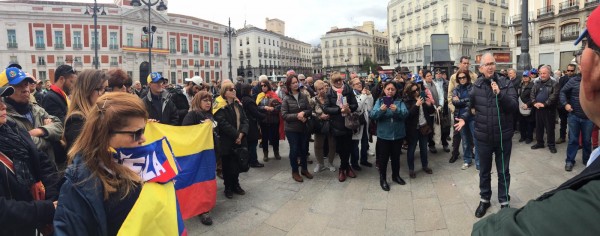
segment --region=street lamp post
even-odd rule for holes
[[[400,69],[400,64],[402,60],[400,58],[400,54],[399,47],[400,43],[402,40],[400,36],[399,35],[396,39],[397,47],[396,62],[398,65],[398,69]]]
[[[133,6],[137,7],[142,6],[142,2],[148,9],[148,27],[143,29],[144,33],[148,34],[149,38],[148,44],[149,64],[148,62],[149,68],[149,73],[152,73],[152,53],[153,35],[157,28],[156,27],[151,25],[151,12],[152,6],[159,4],[156,8],[157,11],[163,11],[167,10],[167,6],[164,4],[163,0],[157,0],[153,2],[152,0],[132,0],[130,4],[132,6]]]
[[[518,64],[518,71],[520,72],[531,69],[531,61],[529,53],[529,32],[528,5],[526,1],[525,4],[521,4],[521,12],[522,32],[520,40],[521,40],[521,53]]]
[[[99,65],[98,50],[99,46],[98,39],[98,32],[97,27],[98,29],[97,20],[97,14],[100,10],[100,9],[97,4],[97,0],[94,0],[94,6],[92,7],[86,6],[86,10],[83,14],[88,15],[91,13],[88,10],[88,8],[92,10],[92,15],[94,22],[94,46],[93,44],[95,56],[94,57],[94,63],[95,69],[98,69]],[[103,15],[107,15],[107,14],[104,9],[104,7],[102,7],[102,12],[99,14]]]
[[[228,51],[229,67],[228,65],[229,73],[229,79],[233,81],[232,72],[232,48],[231,50],[232,45],[231,40],[233,35],[235,38],[236,34],[235,29],[234,30],[231,26],[231,22],[230,17],[228,23],[228,28],[225,30],[224,34],[227,38],[228,36],[228,43],[229,43],[228,47]]]

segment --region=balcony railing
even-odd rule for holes
[[[75,61],[74,64],[74,66],[81,66],[84,64],[80,61]]]
[[[415,12],[417,12],[421,11],[421,6],[418,4],[416,4],[415,8]]]
[[[477,23],[481,24],[485,24],[486,22],[485,18],[478,18],[477,21]]]
[[[486,41],[481,39],[478,39],[477,42],[478,45],[486,45]]]
[[[506,1],[507,0],[503,0],[500,5],[502,7],[500,8],[508,9],[508,5]]]
[[[471,15],[469,14],[463,13],[462,15],[462,19],[466,21],[471,21],[472,19],[471,20]]]
[[[118,67],[118,62],[110,62],[110,67]]]
[[[539,19],[551,17],[554,15],[555,7],[554,5],[549,5],[551,6],[548,6],[537,9],[537,18]]]
[[[171,63],[170,67],[172,68],[176,68],[178,66],[174,63]]]
[[[578,32],[580,31],[575,31],[573,32],[569,32],[561,33],[561,41],[571,41],[577,39],[580,33]]]
[[[485,0],[475,0],[478,2],[485,3]]]
[[[401,30],[399,34],[401,35],[405,35],[406,34],[406,30],[402,29],[404,30]]]
[[[508,27],[508,23],[506,21],[502,21],[504,22],[501,22],[501,27]]]
[[[406,16],[404,12],[405,11],[402,11],[399,16],[399,18],[404,18]]]
[[[589,8],[594,7],[600,4],[600,0],[585,0],[584,8],[585,6],[585,8]]]
[[[250,58],[251,56],[251,54],[249,53],[247,53],[245,54],[246,58]]]
[[[60,43],[56,43],[58,44],[54,44],[54,48],[55,50],[58,49],[64,49],[64,44]]]
[[[109,47],[110,50],[118,50],[119,49],[118,45],[114,44],[110,44]]]
[[[472,38],[463,38],[461,39],[462,43],[467,44],[473,44],[474,39]]]
[[[498,25],[498,21],[496,20],[491,20],[490,19],[489,24],[493,26],[497,26]]]
[[[425,21],[422,26],[424,29],[427,28],[431,27],[430,26],[430,21]]]
[[[429,0],[425,0],[427,1],[424,1],[422,6],[423,8],[424,9],[429,8],[430,5]]]
[[[549,35],[551,36],[540,36],[539,40],[539,44],[542,44],[555,43],[555,36],[553,35]]]
[[[412,8],[408,8],[407,12],[407,16],[411,15],[412,14],[413,14]]]
[[[391,20],[393,22],[397,21],[398,18],[395,16],[393,16]]]
[[[421,25],[419,22],[417,25],[416,23],[415,30],[416,31],[420,31],[421,29]]]
[[[569,1],[565,1],[559,4],[559,14],[564,13],[576,11],[579,9],[579,3],[580,2],[571,0]]]
[[[509,47],[508,42],[501,42],[501,45],[500,46],[504,47],[508,47],[508,45]]]
[[[431,0],[430,4],[433,5],[437,3],[439,1],[437,0]]]
[[[14,42],[8,42],[7,44],[7,48],[18,48],[18,43]]]
[[[433,26],[438,24],[438,19],[439,18],[435,17],[430,21],[430,25]]]
[[[37,64],[38,65],[43,66],[47,65],[46,64],[45,60],[40,60],[42,61],[38,61]]]
[[[171,48],[170,51],[171,54],[175,54],[176,53],[176,49],[175,48]]]
[[[183,64],[182,67],[182,69],[189,69],[189,65],[187,64]]]
[[[495,6],[497,6],[497,2],[496,1],[498,0],[489,0],[489,4]]]
[[[189,49],[185,48],[181,50],[181,54],[188,54],[188,50]]]
[[[63,61],[56,61],[56,65],[59,66],[63,65],[66,63]]]
[[[214,55],[215,57],[219,57],[221,54],[219,52],[215,52]]]
[[[35,46],[36,49],[45,49],[45,44],[43,43],[36,43]]]
[[[492,46],[498,46],[498,41],[491,40],[493,41],[490,41],[489,45]]]
[[[81,50],[83,45],[80,43],[73,43],[72,46],[73,49],[76,50]]]
[[[195,55],[199,55],[200,53],[200,51],[198,50],[194,50],[193,53]]]
[[[443,15],[441,17],[441,21],[443,22],[447,22],[448,20],[448,14]]]
[[[90,44],[90,48],[93,49],[97,48],[100,49],[100,45],[98,44]]]
[[[517,14],[515,15],[514,15],[510,18],[512,18],[512,23],[513,25],[517,25],[521,23],[521,14]]]
[[[413,27],[411,26],[409,26],[407,30],[407,33],[409,33],[413,32]]]
[[[209,51],[205,51],[204,54],[205,56],[209,56],[210,54],[210,52]]]

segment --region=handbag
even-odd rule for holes
[[[426,124],[424,125],[419,127],[419,132],[423,135],[428,135],[432,133],[434,131],[430,128],[432,127],[428,124]]]
[[[345,117],[345,127],[353,131],[353,133],[356,133],[360,127],[360,123],[359,118],[360,114],[355,113],[351,113],[346,116]]]
[[[522,106],[523,105],[525,104],[519,96],[518,102],[519,100],[519,111],[521,115],[525,116],[529,116],[531,113],[532,109],[523,109]]]
[[[238,148],[234,148],[233,151],[238,161],[238,169],[240,173],[243,172],[248,172],[249,168],[249,152],[247,148],[245,147],[236,147]]]
[[[330,133],[330,124],[329,120],[325,120],[320,122],[321,124],[320,134],[325,134],[325,135]]]

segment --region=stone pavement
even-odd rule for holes
[[[358,178],[349,178],[343,183],[338,182],[337,173],[327,170],[314,174],[314,179],[298,183],[292,179],[288,156],[288,141],[281,141],[282,160],[271,159],[264,168],[253,169],[240,175],[241,186],[247,191],[245,196],[234,195],[232,200],[224,198],[222,180],[218,179],[217,203],[211,214],[214,222],[213,226],[203,226],[198,218],[192,218],[185,222],[189,235],[369,235],[470,235],[473,225],[478,219],[474,217],[474,212],[479,202],[478,174],[474,166],[466,170],[461,170],[462,158],[452,164],[448,163],[450,154],[443,152],[439,145],[437,154],[429,154],[430,167],[434,170],[430,176],[422,171],[417,156],[415,161],[416,179],[409,179],[405,151],[401,156],[401,166],[400,175],[408,184],[401,186],[391,181],[388,169],[388,181],[392,190],[386,192],[380,189],[377,168],[363,167],[363,171],[356,171]],[[557,186],[583,170],[581,162],[581,152],[578,153],[577,164],[572,172],[564,172],[564,164],[566,143],[557,145],[558,153],[553,155],[546,149],[531,150],[529,145],[517,142],[519,134],[515,134],[511,162],[511,185],[509,189],[512,207],[521,207],[528,201]],[[497,199],[497,174],[493,166],[492,181],[492,206],[486,215],[500,211]],[[308,169],[312,172],[315,164],[311,164]],[[262,163],[262,151],[259,150],[259,157]],[[369,157],[369,162],[374,162],[374,157]],[[375,142],[370,149],[374,150]]]

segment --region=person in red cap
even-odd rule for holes
[[[600,149],[596,149],[592,153],[585,169],[578,175],[567,181],[555,189],[544,194],[535,200],[529,201],[523,208],[505,208],[485,218],[474,224],[472,235],[600,235],[600,226],[597,222],[600,217],[600,202],[598,198],[600,194],[600,161],[596,160],[600,154]],[[585,113],[596,125],[600,125],[600,73],[598,69],[600,62],[600,8],[596,8],[590,15],[587,22],[587,28],[576,41],[575,45],[587,38],[587,44],[583,50],[581,57],[577,57],[581,70],[581,76],[580,103]]]

